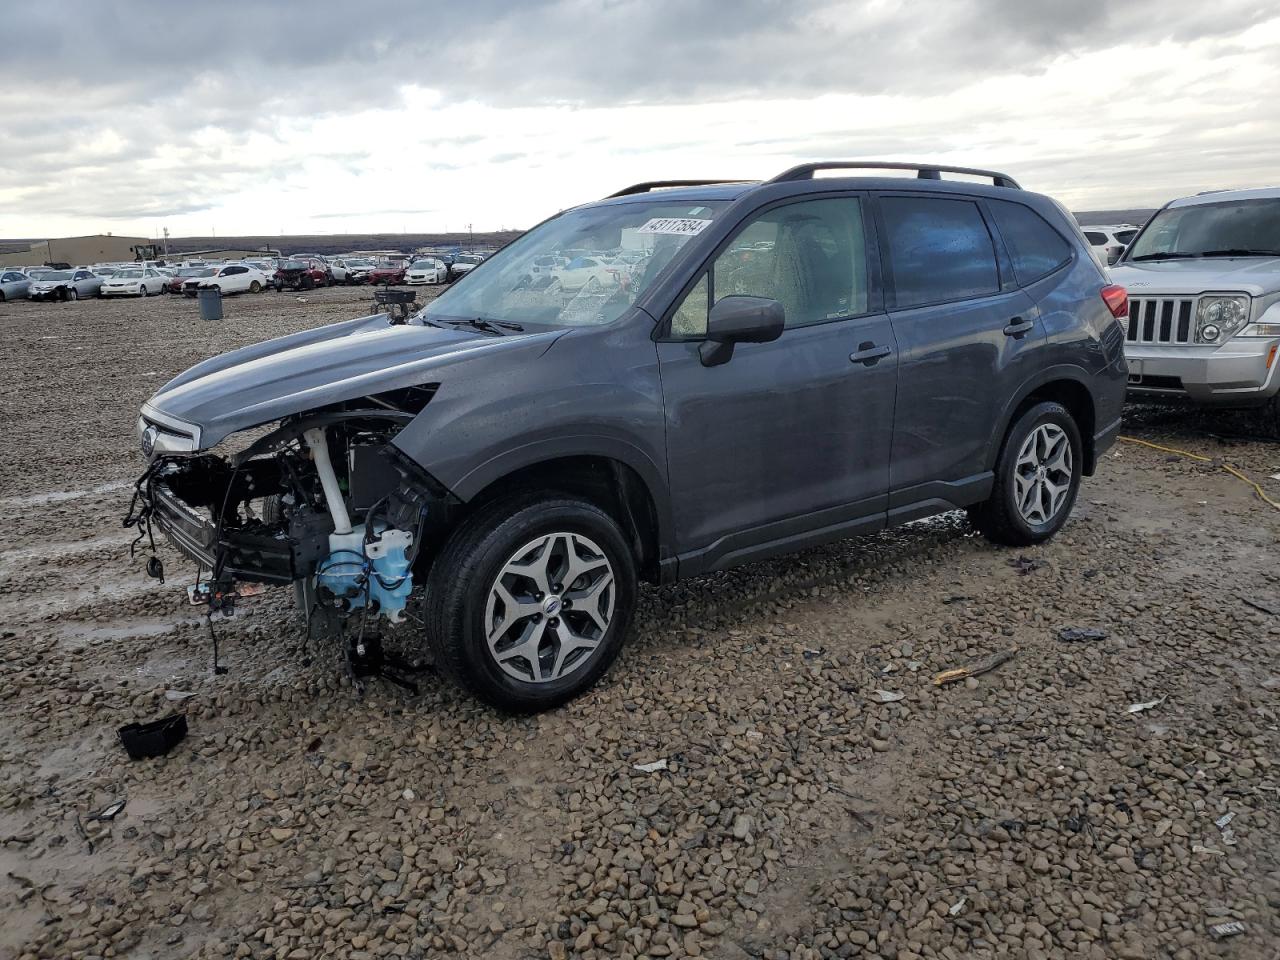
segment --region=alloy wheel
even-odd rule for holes
[[[507,560],[490,587],[484,615],[484,629],[489,652],[495,664],[512,677],[525,682],[550,683],[582,669],[604,638],[613,619],[616,589],[614,569],[604,551],[591,539],[579,533],[555,532],[538,538],[522,546]]]
[[[1062,428],[1052,423],[1042,423],[1029,434],[1020,448],[1014,468],[1014,497],[1020,516],[1029,524],[1038,526],[1046,524],[1055,518],[1068,498],[1073,482],[1073,455],[1070,439]]]

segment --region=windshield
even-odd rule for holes
[[[114,272],[114,279],[137,279],[143,277],[143,271],[139,270],[122,270]]]
[[[1184,256],[1224,255],[1228,253],[1274,255],[1280,252],[1280,198],[1217,202],[1165,209],[1157,214],[1130,249],[1127,259],[1132,260]]]
[[[434,269],[434,262],[426,260],[420,260],[412,262],[411,269],[420,270]]]
[[[281,263],[280,269],[285,270],[302,270],[307,269],[306,264],[295,260],[289,260]]]
[[[69,280],[72,276],[71,272],[63,271],[52,271],[44,274],[40,279],[52,281],[58,281]]]
[[[728,205],[728,201],[655,201],[618,203],[571,210],[535,228],[486,260],[479,270],[429,304],[420,315],[430,320],[487,318],[528,325],[577,326],[608,324],[622,315],[693,236],[703,231]],[[535,265],[545,267],[551,257],[557,258],[551,271],[533,269]]]

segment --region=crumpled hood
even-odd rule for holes
[[[390,324],[386,315],[378,314],[302,332],[229,352],[199,363],[164,385],[144,404],[143,414],[163,421],[168,418],[199,428],[199,447],[206,450],[234,432],[319,407],[385,391],[443,381],[449,366],[482,354],[520,352],[542,353],[562,331],[493,336],[472,330]]]
[[[1127,262],[1111,267],[1113,281],[1126,287],[1131,296],[1140,297],[1160,294],[1185,295],[1209,292],[1244,292],[1256,297],[1280,291],[1280,258],[1214,258],[1158,261]]]

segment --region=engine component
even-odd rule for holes
[[[403,622],[405,608],[412,586],[410,551],[414,540],[413,532],[388,527],[383,521],[373,521],[372,533],[365,523],[348,533],[334,533],[329,535],[330,553],[318,568],[316,581],[321,597],[348,612],[360,610],[369,605],[393,623]]]

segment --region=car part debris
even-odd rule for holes
[[[115,819],[118,814],[124,810],[127,802],[127,798],[122,798],[113,802],[102,809],[88,816],[87,819],[91,822],[109,822]]]
[[[1059,630],[1058,637],[1061,641],[1072,642],[1087,642],[1098,641],[1107,639],[1109,635],[1107,631],[1098,628],[1080,627],[1067,627]]]
[[[905,699],[905,694],[898,692],[881,689],[874,691],[873,698],[880,703],[889,703],[901,701]]]
[[[1131,704],[1125,712],[1133,714],[1150,710],[1162,704],[1167,699],[1167,695],[1156,700]]]
[[[1038,558],[1032,558],[1024,556],[1020,556],[1008,560],[1008,564],[1020,575],[1028,575],[1037,570],[1047,565],[1045,560]]]
[[[950,916],[954,917],[959,915],[963,910],[967,902],[967,897],[962,896],[957,902],[949,907],[948,912]]]
[[[170,702],[181,702],[197,695],[195,693],[174,689],[166,689],[164,698]]]
[[[1014,657],[1018,651],[1019,647],[1015,646],[1006,650],[1000,651],[985,660],[964,667],[947,670],[936,674],[933,679],[934,685],[941,686],[987,673],[997,668]]]
[[[1233,812],[1228,812],[1215,820],[1214,823],[1220,830],[1226,828],[1233,820],[1236,814]]]
[[[1224,851],[1201,844],[1194,844],[1192,847],[1192,853],[1199,854],[1203,854],[1221,856],[1225,855]]]
[[[649,763],[633,765],[633,769],[639,772],[646,773],[650,773],[668,770],[668,760],[664,758]]]
[[[1219,940],[1246,933],[1246,925],[1241,921],[1230,921],[1224,923],[1216,924],[1209,927],[1208,931],[1211,937],[1215,940]]]
[[[118,732],[119,738],[130,758],[135,760],[159,757],[166,754],[187,736],[188,726],[186,716],[179,714],[175,714],[155,721],[128,724],[120,728]]]

